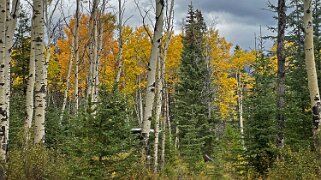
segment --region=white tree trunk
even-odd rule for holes
[[[1,124],[0,139],[1,143],[0,154],[1,161],[5,161],[6,159],[7,150],[8,136],[8,130],[9,126],[8,122],[7,101],[6,94],[7,90],[4,88],[8,87],[6,85],[6,62],[5,58],[6,58],[5,52],[6,50],[5,42],[6,36],[6,3],[7,5],[6,0],[0,0],[0,114]]]
[[[239,72],[236,73],[237,85],[238,105],[238,114],[240,127],[241,141],[243,148],[243,149],[245,148],[244,139],[244,133],[243,116],[243,85],[241,81],[241,78]]]
[[[97,110],[97,100],[98,102],[96,91],[97,85],[96,87],[97,73],[97,68],[98,50],[98,30],[98,26],[96,17],[95,16],[94,25],[94,33],[92,39],[93,37],[93,57],[92,72],[92,76],[91,93],[91,103],[92,113],[95,118],[96,112],[97,114],[96,108]]]
[[[318,85],[316,69],[315,64],[314,52],[313,35],[312,4],[312,0],[304,0],[304,17],[303,22],[304,20],[305,39],[304,43],[306,67],[308,76],[308,84],[310,95],[311,105],[313,116],[313,129],[314,147],[319,154],[321,153],[320,131],[321,107],[320,97]]]
[[[148,153],[149,135],[151,123],[153,106],[154,105],[155,91],[155,80],[156,68],[158,53],[158,47],[160,46],[160,42],[162,37],[164,20],[163,18],[164,4],[164,0],[155,0],[156,2],[156,19],[155,26],[152,43],[152,48],[148,67],[147,80],[147,87],[145,97],[144,115],[143,120],[142,126],[143,146],[145,156]]]
[[[79,104],[79,41],[78,43],[79,35],[79,23],[80,19],[79,14],[80,4],[80,0],[76,0],[76,15],[75,32],[74,37],[75,47],[75,51],[74,49],[75,55],[75,89],[74,93],[75,99],[75,110],[76,114],[78,114]]]
[[[30,137],[30,135],[29,131],[32,125],[32,122],[34,114],[34,95],[35,75],[35,54],[34,29],[34,24],[32,21],[31,36],[31,47],[29,65],[29,71],[27,84],[26,99],[26,115],[24,123],[24,134],[26,142],[29,141]]]
[[[7,0],[7,7],[6,14],[7,12],[6,29],[6,48],[5,59],[7,68],[5,69],[6,89],[7,106],[8,118],[8,125],[10,121],[10,101],[11,91],[10,93],[11,87],[11,59],[13,43],[13,37],[15,30],[17,22],[17,16],[19,12],[20,1],[18,0],[13,0],[11,3],[11,0]],[[10,10],[10,4],[11,6],[11,13]]]
[[[155,124],[155,128],[154,151],[154,173],[156,173],[158,169],[158,158],[159,140],[159,124],[161,115],[162,105],[162,99],[163,93],[162,95],[163,87],[163,81],[162,77],[163,77],[162,73],[163,63],[161,56],[161,53],[159,53],[158,64],[158,71],[157,75],[158,75],[156,87],[156,103]]]
[[[163,170],[165,165],[165,156],[166,140],[166,119],[162,119],[162,136],[161,151],[162,149],[161,154],[161,170]]]
[[[118,18],[118,28],[119,32],[118,42],[119,46],[118,59],[118,64],[116,77],[114,87],[115,92],[117,92],[122,69],[122,63],[123,45],[122,29],[123,25],[122,21],[123,19],[123,15],[122,0],[118,0],[119,9]]]
[[[88,76],[87,99],[89,100],[90,98],[91,103],[94,102],[93,101],[93,97],[94,87],[93,87],[95,83],[94,77],[95,73],[95,67],[97,51],[97,15],[96,13],[98,8],[99,0],[93,0],[91,14],[89,24],[89,60],[90,64]],[[94,104],[90,104],[92,105],[92,108],[94,108],[93,105]]]
[[[67,102],[68,97],[68,93],[70,85],[70,77],[72,72],[73,62],[74,47],[75,39],[73,38],[72,42],[72,46],[70,47],[71,49],[69,64],[67,73],[66,82],[66,88],[64,92],[63,104],[62,105],[61,111],[59,124],[61,125],[64,115]]]
[[[44,56],[44,38],[43,40],[44,34],[44,2],[41,0],[34,0],[33,3],[34,13],[33,17],[34,33],[34,38],[33,38],[35,49],[35,63],[36,67],[35,76],[35,136],[34,141],[37,145],[37,143],[44,143],[45,129],[45,123],[46,101],[46,64],[46,60]]]

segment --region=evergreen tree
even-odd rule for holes
[[[245,143],[246,147],[245,156],[250,166],[249,167],[253,168],[257,172],[261,174],[265,174],[272,165],[274,161],[275,154],[274,149],[271,145],[275,143],[275,124],[276,110],[275,103],[274,99],[276,98],[274,90],[276,75],[272,68],[269,56],[265,56],[262,50],[260,51],[261,57],[257,59],[256,64],[254,68],[254,74],[255,82],[253,90],[250,95],[245,101],[245,137]]]
[[[175,100],[174,119],[179,127],[179,140],[180,138],[179,150],[180,154],[186,162],[191,166],[188,167],[196,169],[195,163],[202,161],[202,155],[210,152],[211,138],[209,134],[209,121],[208,116],[207,101],[209,94],[206,88],[207,88],[206,79],[208,74],[207,70],[206,61],[203,55],[204,53],[204,34],[206,31],[206,26],[202,14],[199,10],[194,11],[191,5],[189,7],[185,28],[185,34],[183,38],[183,45],[182,60],[179,75],[179,81],[176,90]]]
[[[312,136],[312,131],[311,126],[306,126],[311,123],[310,112],[306,111],[310,108],[309,99],[309,94],[307,80],[307,76],[304,59],[303,34],[302,24],[303,14],[303,2],[298,0],[293,0],[289,3],[292,10],[289,14],[287,21],[289,29],[290,29],[289,34],[286,38],[288,42],[292,44],[286,50],[287,62],[286,83],[287,89],[286,98],[288,103],[286,107],[287,120],[285,125],[285,135],[286,137],[285,144],[295,148],[294,150],[301,146],[302,147],[306,146],[310,144],[310,139],[308,138]]]

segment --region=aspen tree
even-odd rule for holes
[[[118,53],[118,64],[116,77],[114,87],[115,85],[114,89],[117,93],[118,89],[118,86],[121,74],[123,57],[123,39],[122,34],[123,22],[123,14],[124,10],[122,6],[122,0],[118,0],[118,5],[119,9],[118,16],[118,30],[119,35],[118,40],[118,44],[119,48]]]
[[[5,59],[7,68],[5,69],[6,87],[7,109],[8,112],[10,112],[10,98],[11,94],[10,90],[11,78],[11,59],[13,43],[13,37],[15,30],[17,22],[17,17],[19,12],[20,0],[16,0],[10,1],[12,0],[7,0],[7,7],[6,14],[7,12],[6,19],[6,48]],[[10,113],[8,113],[8,122],[10,122],[10,116],[9,118]]]
[[[156,173],[158,169],[158,153],[159,131],[159,122],[161,118],[162,103],[164,95],[165,70],[165,66],[168,48],[172,36],[173,24],[173,19],[172,15],[173,15],[174,0],[171,0],[171,2],[166,1],[166,28],[167,34],[163,43],[164,45],[163,51],[161,45],[159,49],[158,68],[158,77],[156,87],[156,107],[155,122],[155,126],[154,157],[154,172]],[[167,133],[163,130],[162,129],[163,138],[166,138],[165,137],[165,133]],[[165,154],[162,154],[161,158],[164,158]],[[162,142],[163,144],[165,146],[165,142]],[[161,152],[164,153],[166,152]]]
[[[6,81],[5,77],[6,77],[5,73],[6,69],[5,52],[6,45],[5,47],[6,31],[6,4],[7,6],[6,0],[1,0],[0,3],[0,66],[0,112],[1,126],[0,137],[1,139],[0,157],[2,161],[5,161],[7,152],[8,135],[7,130],[8,132],[8,116],[6,98]]]
[[[164,63],[161,57],[161,51],[158,60],[158,70],[157,75],[158,77],[156,83],[156,103],[155,124],[155,128],[154,133],[155,131],[154,150],[154,173],[156,173],[158,169],[158,158],[159,140],[159,127],[162,105],[162,101],[163,81],[162,77],[163,77],[162,73],[163,63]]]
[[[74,70],[75,76],[75,89],[74,93],[75,99],[75,108],[76,114],[78,113],[79,105],[79,41],[79,30],[80,12],[79,14],[80,6],[80,0],[76,0],[76,12],[75,16],[76,21],[75,25],[74,40],[75,44],[74,42],[75,50],[74,49],[75,57],[75,72]]]
[[[74,49],[75,39],[73,38],[71,47],[70,48],[71,53],[70,54],[70,58],[69,62],[67,75],[66,80],[66,88],[64,92],[64,95],[62,107],[61,111],[59,124],[61,124],[63,119],[64,114],[67,102],[68,97],[68,93],[70,85],[70,82],[73,64],[73,59]]]
[[[321,153],[321,148],[320,150],[321,145],[320,140],[321,140],[320,135],[320,122],[321,114],[320,116],[321,110],[321,106],[319,90],[318,85],[316,69],[315,64],[314,52],[313,35],[312,9],[312,0],[304,0],[304,17],[303,17],[305,37],[304,41],[305,59],[306,66],[308,78],[308,84],[310,96],[312,114],[313,116],[313,127],[312,127],[314,143],[314,147],[318,153]]]
[[[90,63],[88,76],[87,91],[87,96],[86,96],[88,100],[91,99],[92,99],[92,95],[94,82],[94,71],[95,65],[94,67],[95,62],[95,58],[94,55],[95,51],[94,50],[95,42],[96,36],[95,38],[96,20],[96,12],[98,7],[99,1],[100,0],[94,0],[92,4],[92,8],[89,23],[89,44],[88,49],[89,47],[89,63]]]
[[[40,0],[34,0],[33,3],[34,13],[33,17],[34,33],[33,32],[34,37],[33,40],[35,48],[35,67],[36,65],[35,72],[35,132],[34,143],[38,144],[44,142],[45,130],[45,122],[46,100],[46,60],[44,56],[44,44],[43,40],[44,34],[44,1]]]
[[[24,132],[25,139],[27,142],[30,138],[29,130],[31,127],[34,114],[34,95],[35,75],[35,51],[34,32],[35,26],[34,28],[34,23],[32,20],[31,31],[31,47],[29,65],[29,70],[27,83],[26,100],[26,114],[24,124]],[[34,9],[33,11],[33,17],[35,14]]]
[[[153,37],[152,42],[152,46],[150,58],[148,66],[147,81],[147,87],[145,97],[144,114],[142,126],[143,146],[143,151],[145,152],[144,154],[148,153],[149,134],[150,130],[152,116],[152,112],[154,104],[155,94],[155,87],[156,83],[155,81],[156,69],[158,53],[158,49],[160,45],[160,42],[162,38],[163,28],[164,18],[163,20],[164,0],[155,0],[156,4],[156,19]]]

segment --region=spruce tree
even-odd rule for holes
[[[208,74],[207,71],[206,61],[203,55],[204,53],[204,34],[206,31],[206,26],[202,14],[199,10],[194,11],[192,5],[189,6],[187,20],[186,18],[185,33],[183,39],[183,45],[182,60],[179,73],[179,81],[176,88],[174,118],[179,127],[179,135],[180,141],[179,148],[180,154],[189,165],[190,169],[195,168],[195,163],[201,162],[203,156],[209,149],[211,139],[208,132],[209,130],[209,121],[208,116],[207,101],[209,94],[206,88],[207,88],[206,79]]]

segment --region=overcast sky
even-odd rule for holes
[[[214,26],[219,30],[221,37],[225,37],[231,43],[240,45],[244,49],[248,50],[254,48],[254,33],[259,34],[261,24],[262,28],[262,35],[272,35],[271,31],[266,28],[269,27],[275,27],[277,23],[273,16],[277,14],[274,14],[266,9],[269,1],[276,6],[277,0],[175,0],[175,5],[174,9],[175,13],[175,21],[174,28],[176,32],[180,31],[183,18],[185,18],[188,10],[188,5],[192,2],[195,9],[201,10],[208,26]],[[134,26],[138,26],[142,25],[142,20],[134,0],[125,0],[126,2],[125,19],[131,17],[127,22],[128,25]],[[152,20],[154,20],[153,12],[154,13],[155,0],[136,0],[141,8],[141,10],[150,10]],[[61,0],[68,4],[65,8],[66,14],[74,14],[74,0]],[[109,6],[108,10],[117,13],[118,9],[118,0],[109,0]],[[272,44],[271,40],[264,45],[268,49]],[[91,1],[87,0],[87,3]]]
[[[267,10],[267,6],[268,0],[192,0],[193,5],[197,9],[201,10],[208,26],[214,26],[219,30],[221,37],[225,37],[228,41],[233,43],[234,45],[238,44],[244,49],[254,48],[254,33],[259,34],[260,25],[262,25],[262,31],[264,36],[272,33],[267,28],[267,26],[276,26],[276,22],[273,18],[273,13]],[[175,5],[174,9],[175,13],[175,30],[177,31],[181,28],[182,20],[186,15],[188,6],[191,2],[191,0],[175,0]],[[141,25],[142,21],[136,6],[133,0],[127,0],[126,7],[126,17],[133,16],[128,20],[128,24],[135,26]],[[155,2],[154,0],[139,0],[140,5],[145,9],[151,8]],[[266,42],[266,48],[271,47],[271,42]],[[116,0],[111,0],[111,4],[115,6],[117,2]],[[270,2],[276,4],[277,0],[270,0]]]

